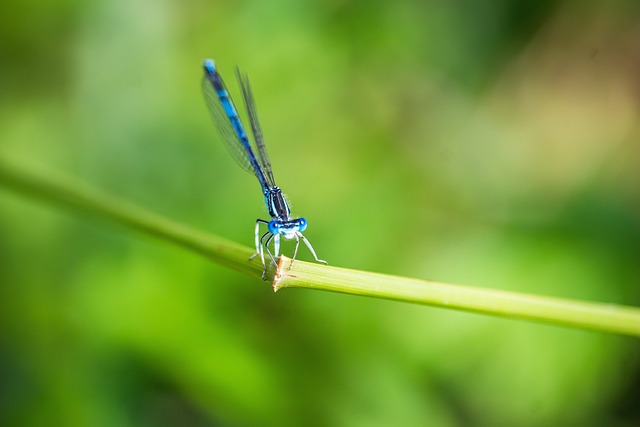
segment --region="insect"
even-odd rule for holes
[[[263,265],[262,277],[264,280],[267,269],[264,252],[266,251],[271,261],[276,264],[275,257],[279,256],[281,236],[288,240],[295,239],[296,243],[290,266],[291,267],[297,256],[300,240],[304,242],[316,261],[327,264],[327,262],[318,258],[314,249],[302,232],[306,230],[308,224],[305,218],[292,218],[289,206],[281,189],[276,185],[270,160],[264,142],[248,77],[235,68],[253,135],[255,152],[225,84],[217,69],[215,62],[211,58],[203,62],[204,74],[202,85],[205,100],[220,134],[228,149],[241,167],[255,175],[260,183],[270,220],[257,219],[255,226],[255,240],[256,252],[250,259],[259,255]],[[260,235],[260,225],[267,227],[267,231]],[[273,240],[273,253],[268,247]]]

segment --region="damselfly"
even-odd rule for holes
[[[249,140],[230,95],[212,59],[208,59],[204,61],[204,77],[202,83],[205,100],[220,134],[227,147],[233,156],[242,167],[256,176],[260,184],[271,220],[256,219],[255,228],[255,240],[256,252],[250,259],[259,255],[263,265],[263,280],[267,269],[264,253],[266,251],[271,261],[276,264],[275,257],[279,256],[281,236],[287,239],[296,239],[296,244],[290,266],[290,269],[297,255],[300,239],[304,242],[317,262],[326,263],[318,258],[312,246],[302,233],[307,227],[307,221],[303,218],[291,218],[288,204],[281,189],[276,185],[258,119],[254,100],[248,78],[235,68],[253,134],[257,157]],[[267,231],[260,236],[260,224],[267,225]],[[273,240],[274,252],[269,249],[269,245]]]

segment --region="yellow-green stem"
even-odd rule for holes
[[[367,296],[469,311],[505,317],[525,319],[592,330],[640,336],[640,309],[611,304],[588,302],[427,281],[346,269],[298,261],[290,268],[290,259],[283,256],[279,260],[278,268],[270,267],[265,279],[273,282],[274,290],[296,287]],[[208,234],[154,213],[95,188],[61,175],[36,170],[0,159],[0,186],[31,195],[37,198],[65,205],[107,218],[192,250],[212,260],[258,278],[262,275],[262,266],[257,258],[250,261],[251,249],[220,237]]]

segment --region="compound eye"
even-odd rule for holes
[[[305,218],[299,218],[299,231],[302,232],[307,228],[307,222]]]
[[[280,233],[280,230],[281,224],[274,220],[273,220],[268,223],[268,229],[270,233],[275,235]]]

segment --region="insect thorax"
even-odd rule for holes
[[[269,214],[273,219],[285,222],[289,220],[290,216],[290,210],[287,202],[280,188],[276,186],[271,188],[265,192],[265,202]]]

